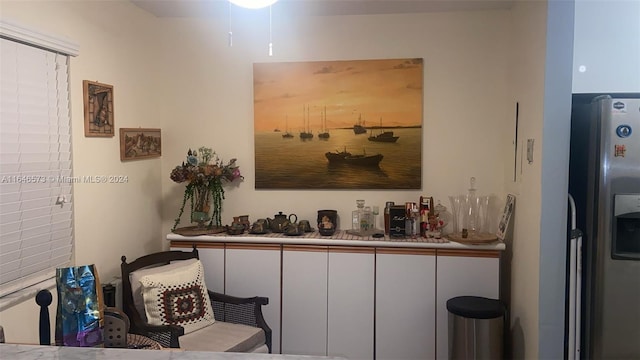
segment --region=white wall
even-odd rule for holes
[[[357,198],[365,199],[368,204],[383,206],[385,201],[418,201],[420,194],[430,194],[449,208],[448,195],[466,193],[470,176],[476,176],[479,193],[496,195],[496,208],[501,207],[504,196],[504,147],[512,141],[508,126],[508,109],[505,99],[507,91],[508,11],[374,16],[344,16],[295,19],[274,11],[273,39],[275,56],[267,57],[268,31],[268,12],[245,13],[233,18],[234,47],[227,46],[227,19],[211,22],[206,20],[160,19],[165,48],[164,61],[175,66],[163,76],[170,101],[164,106],[170,120],[162,125],[165,132],[163,163],[164,175],[183,161],[188,147],[210,146],[225,158],[236,157],[246,180],[237,187],[227,190],[222,219],[228,225],[234,215],[250,214],[250,220],[272,216],[279,211],[298,214],[298,219],[315,220],[317,209],[336,208],[340,217],[347,220]],[[253,106],[252,63],[257,62],[394,58],[424,58],[425,69],[424,88],[423,183],[422,191],[283,191],[254,189]],[[184,189],[184,184],[175,184],[166,175],[163,179],[164,230],[168,232],[177,213]],[[287,160],[287,153],[282,153],[283,162]]]
[[[161,228],[161,179],[166,175],[161,172],[161,158],[124,163],[120,161],[118,128],[123,127],[160,127],[162,114],[157,105],[165,101],[156,91],[161,83],[160,62],[155,54],[160,40],[155,29],[156,19],[126,1],[102,2],[1,1],[2,18],[48,34],[68,38],[79,44],[80,56],[71,59],[70,78],[73,143],[74,176],[105,175],[123,175],[128,177],[127,184],[75,184],[74,191],[75,260],[77,264],[96,264],[102,281],[109,282],[120,274],[120,256],[125,255],[132,259],[150,252],[162,250],[164,232]],[[82,80],[91,80],[113,85],[116,136],[112,138],[84,138]],[[0,322],[5,330],[7,342],[37,343],[38,306],[31,299],[16,307],[0,313]],[[55,304],[51,316],[55,315]]]
[[[511,269],[510,291],[507,295],[510,310],[511,338],[514,358],[538,358],[538,307],[540,240],[541,157],[545,59],[546,28],[546,2],[524,2],[517,2],[512,10],[512,25],[510,33],[509,90],[509,102],[515,110],[515,102],[519,103],[518,158],[516,182],[507,183],[507,190],[516,195],[514,227],[512,236],[507,239],[507,269]],[[526,139],[533,139],[536,145],[534,151],[534,160],[530,165],[521,154],[526,148]]]
[[[565,307],[564,302],[566,258],[568,189],[568,175],[571,105],[571,94],[574,27],[573,23],[574,9],[574,1],[549,1],[547,9],[544,101],[544,115],[541,152],[542,167],[541,172],[540,227],[539,296],[539,345],[539,358],[562,358],[564,353],[564,321]]]
[[[524,136],[541,138],[542,98],[545,41],[536,32],[544,29],[544,10],[532,3],[512,19],[509,11],[330,17],[297,19],[273,13],[274,57],[267,57],[268,25],[266,12],[234,18],[234,47],[227,47],[227,19],[158,19],[125,2],[2,2],[3,17],[80,42],[80,56],[72,61],[72,86],[75,175],[122,174],[130,176],[129,184],[103,186],[83,184],[76,186],[76,262],[97,264],[104,282],[118,275],[119,257],[125,253],[130,259],[169,246],[163,238],[172,226],[185,188],[169,180],[170,169],[181,163],[188,147],[211,146],[224,158],[237,157],[246,181],[227,191],[222,222],[229,223],[234,215],[250,214],[250,221],[282,211],[313,220],[318,209],[333,208],[346,218],[358,197],[382,206],[385,201],[417,201],[420,194],[430,194],[448,206],[447,195],[465,193],[470,176],[476,176],[479,193],[495,195],[495,211],[501,208],[506,191],[521,193],[515,227],[520,240],[514,252],[518,284],[513,308],[526,339],[527,355],[535,357],[537,345],[537,279],[539,235],[539,168],[524,167],[521,183],[511,185],[514,89],[520,92]],[[421,191],[255,191],[253,164],[252,63],[256,62],[393,58],[420,57],[425,59],[423,160],[423,186]],[[83,138],[81,81],[85,78],[114,85],[116,127],[162,127],[164,155],[159,159],[120,163],[117,139]],[[35,314],[24,314],[31,305],[27,302],[0,315],[0,323],[17,323],[18,330],[7,329],[8,341],[37,342]],[[523,63],[523,74],[509,70],[514,55]],[[518,40],[528,41],[526,48],[518,46]],[[511,38],[514,28],[519,37]]]
[[[620,0],[575,0],[575,37],[573,67],[573,93],[640,92],[640,1]]]

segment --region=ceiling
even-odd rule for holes
[[[280,0],[273,6],[273,10],[284,11],[290,15],[307,16],[363,15],[384,14],[420,13],[429,12],[462,11],[509,9],[515,0]],[[158,17],[201,17],[226,16],[229,11],[229,6],[226,0],[131,0],[132,3]]]

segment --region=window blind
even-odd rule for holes
[[[0,297],[53,277],[56,267],[70,266],[73,250],[73,225],[72,172],[68,56],[0,37]]]

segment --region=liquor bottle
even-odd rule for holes
[[[391,207],[395,205],[393,201],[389,201],[385,203],[384,216],[384,226],[385,234],[389,236],[390,228],[390,211]]]
[[[417,229],[419,220],[419,212],[418,205],[414,202],[405,202],[405,235],[407,236],[416,237],[420,231]]]
[[[370,207],[364,207],[365,201],[363,200],[356,200],[357,208],[356,210],[352,211],[352,233],[362,236],[368,236],[372,232],[374,223],[373,216]]]
[[[424,196],[420,196],[420,236],[423,237],[427,237],[427,233],[429,230],[429,225],[428,220],[432,210],[433,204],[433,197]]]

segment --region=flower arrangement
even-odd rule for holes
[[[171,170],[170,178],[177,183],[187,183],[181,207],[172,229],[173,232],[179,223],[187,201],[191,200],[191,221],[196,222],[202,227],[204,222],[210,219],[208,226],[221,227],[221,213],[224,194],[223,184],[243,178],[236,163],[236,159],[231,159],[228,163],[224,163],[211,148],[201,147],[197,150],[189,149],[185,162]],[[212,204],[213,211],[209,219]]]

